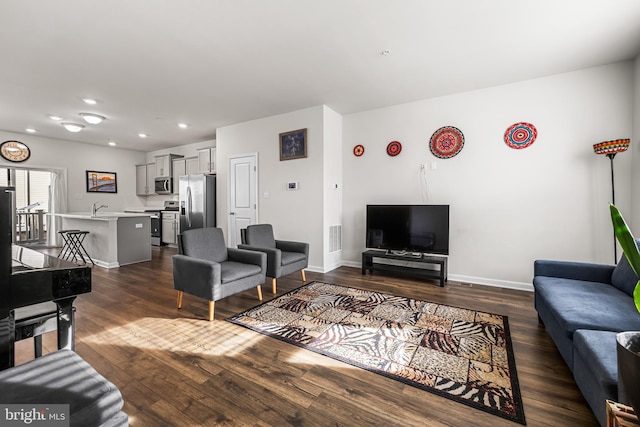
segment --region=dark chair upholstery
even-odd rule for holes
[[[262,300],[261,286],[265,280],[267,258],[265,254],[252,251],[226,247],[223,232],[218,228],[201,228],[188,230],[178,236],[179,244],[179,254],[172,256],[174,288],[179,291],[177,306],[181,309],[183,292],[209,300],[209,320],[212,321],[214,316],[214,302],[256,286],[259,300]]]
[[[275,295],[277,288],[277,278],[287,275],[296,271],[300,271],[303,283],[306,279],[304,269],[308,267],[309,249],[309,244],[300,242],[277,240],[274,237],[272,225],[268,224],[255,224],[247,227],[244,232],[244,242],[237,248],[247,249],[266,253],[267,257],[267,268],[266,275],[272,278],[272,290]]]

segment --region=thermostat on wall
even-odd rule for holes
[[[287,185],[287,189],[290,190],[298,190],[299,186],[298,182],[289,182]]]

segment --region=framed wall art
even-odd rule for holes
[[[117,193],[117,178],[115,172],[109,172],[93,171],[87,170],[85,180],[86,178],[86,184],[87,192],[113,193]]]
[[[280,160],[288,160],[302,158],[307,158],[307,128],[283,133],[279,133],[279,140]]]

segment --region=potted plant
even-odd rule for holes
[[[624,392],[636,414],[640,414],[640,331],[620,332],[617,336],[618,377],[619,395]],[[615,235],[622,248],[627,259],[637,278],[640,278],[640,252],[635,239],[621,214],[615,205],[611,204],[610,209]],[[635,306],[640,314],[640,279],[636,284],[633,294]]]

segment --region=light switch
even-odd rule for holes
[[[268,192],[264,192],[263,195],[264,198],[268,198],[270,197],[270,193]]]

